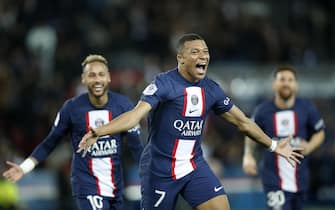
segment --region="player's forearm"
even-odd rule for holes
[[[105,125],[94,129],[95,135],[99,136],[110,135],[121,132],[126,131],[136,126],[140,121],[151,109],[151,105],[148,103],[143,101],[139,101],[135,108],[129,111],[124,113]]]
[[[229,122],[237,126],[239,130],[252,139],[257,142],[267,147],[268,148],[273,147],[275,146],[273,141],[266,135],[256,123],[249,118],[245,116],[243,112],[237,107],[233,106],[230,110],[222,115],[221,116]]]
[[[311,153],[319,147],[323,143],[325,138],[325,134],[324,130],[322,130],[318,132],[314,134],[313,134],[308,144],[308,151],[305,152]]]
[[[253,156],[255,149],[256,145],[254,141],[248,137],[246,135],[244,142],[244,155],[251,155]]]
[[[254,141],[263,145],[268,148],[270,148],[272,144],[272,140],[267,136],[255,122],[249,119],[244,123],[247,125],[245,125],[244,133]]]
[[[33,157],[38,161],[36,162],[41,162],[46,159],[49,155],[56,147],[64,135],[61,133],[56,132],[55,129],[52,129],[49,133],[47,137],[37,146],[31,154],[31,157]]]
[[[95,132],[97,136],[111,135],[116,133],[120,133],[121,132],[126,131],[134,127],[139,123],[140,119],[138,119],[134,110],[131,110],[119,116],[107,124],[100,127],[94,129],[94,133]]]

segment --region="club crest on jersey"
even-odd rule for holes
[[[205,99],[204,92],[203,88],[192,86],[193,87],[188,87],[184,89],[184,100],[183,111],[182,115],[186,117],[199,117],[203,115],[205,108]]]
[[[296,116],[295,112],[294,112],[290,110],[284,110],[286,111],[282,111],[275,113],[274,118],[274,125],[275,135],[281,137],[283,137],[296,134],[297,125],[296,124],[297,119]]]
[[[289,124],[289,120],[287,119],[283,119],[281,122],[282,126],[288,126]]]
[[[96,127],[99,127],[105,124],[104,120],[100,118],[97,118],[94,123]]]
[[[94,123],[95,125],[95,127],[99,127],[105,124],[104,120],[100,118],[97,118]]]
[[[86,120],[87,128],[92,127],[92,128],[96,128],[101,126],[105,124],[111,120],[112,120],[112,113],[107,110],[95,110],[88,112],[86,115]]]
[[[192,95],[191,97],[191,101],[192,105],[196,106],[198,104],[199,100],[198,96],[196,95]]]
[[[144,95],[153,95],[158,89],[156,85],[157,84],[152,83],[146,87],[143,92]]]

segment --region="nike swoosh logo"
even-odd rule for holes
[[[216,192],[221,191],[219,190],[223,189],[223,186],[219,186],[221,187],[215,187],[214,190]]]
[[[189,110],[189,113],[192,113],[198,111],[198,109],[194,109],[196,110]]]

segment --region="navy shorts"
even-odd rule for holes
[[[117,199],[107,197],[96,195],[89,195],[85,196],[75,196],[76,203],[79,210],[122,210],[122,199],[117,200]]]
[[[266,198],[266,202],[268,210],[302,210],[303,208],[303,204],[306,200],[306,193],[304,192],[299,192],[295,193],[284,191],[279,189],[275,189],[270,187],[264,187],[265,194]]]
[[[174,209],[179,193],[193,208],[217,196],[225,194],[224,188],[218,178],[214,174],[207,164],[202,166],[189,174],[179,179],[174,180],[170,177],[160,177],[156,176],[148,169],[146,173],[142,174],[141,184],[142,198],[141,205],[141,209],[148,210],[154,209],[157,210],[162,209],[167,210]]]

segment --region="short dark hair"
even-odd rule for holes
[[[195,33],[187,33],[189,34],[185,34],[180,37],[177,43],[176,50],[179,55],[180,52],[181,54],[184,47],[184,43],[188,41],[199,40],[204,40],[201,36]]]
[[[283,65],[278,67],[277,67],[274,72],[273,76],[275,77],[273,78],[276,78],[278,74],[279,73],[283,71],[291,71],[289,72],[293,73],[294,76],[297,80],[297,73],[296,69],[292,66],[288,65]]]

